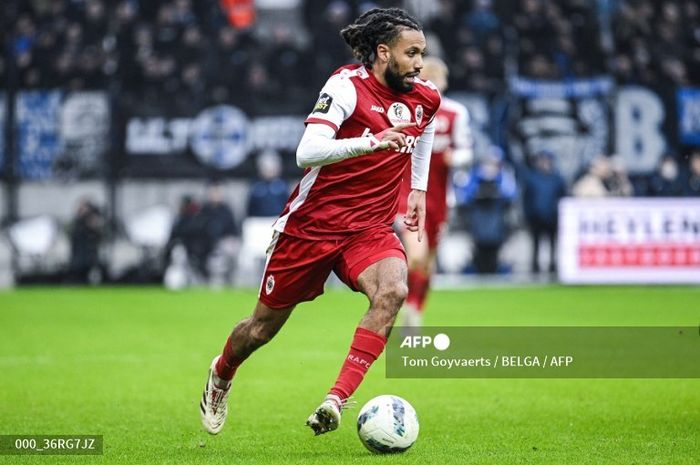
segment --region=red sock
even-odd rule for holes
[[[383,351],[387,341],[385,337],[379,334],[364,328],[358,327],[355,332],[349,353],[342,367],[339,375],[330,393],[338,396],[342,399],[346,399],[352,395],[362,381],[366,373],[371,365]]]
[[[407,304],[414,308],[417,308],[418,300],[417,289],[419,284],[418,281],[418,274],[420,273],[414,270],[408,270],[408,293],[406,299],[406,304]]]
[[[417,303],[416,307],[419,312],[422,312],[424,309],[427,296],[430,286],[430,275],[424,274],[421,271],[417,280],[416,286],[417,288],[416,292],[417,294]]]
[[[231,336],[229,336],[224,347],[223,352],[216,365],[216,373],[218,377],[229,382],[232,379],[238,367],[246,358],[241,358],[234,355],[231,345]]]
[[[430,276],[418,270],[411,270],[408,274],[408,294],[406,299],[406,303],[414,308],[419,312],[423,311],[430,283]]]

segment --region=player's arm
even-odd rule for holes
[[[341,73],[331,77],[324,86],[312,111],[305,121],[307,127],[298,147],[296,156],[298,166],[302,168],[323,166],[369,153],[390,148],[399,149],[405,145],[405,136],[401,131],[411,125],[398,125],[367,137],[336,139],[336,134],[342,124],[354,113],[357,102],[357,93],[352,81]]]
[[[296,152],[297,165],[302,168],[322,166],[370,153],[391,148],[397,150],[406,145],[405,135],[401,131],[416,124],[400,124],[369,137],[361,137],[341,139],[335,139],[336,132],[332,126],[324,123],[313,123],[308,125]]]
[[[473,147],[474,143],[469,124],[470,117],[467,108],[460,105],[457,112],[453,126],[452,136],[453,150],[451,156],[450,165],[454,167],[461,167],[469,165],[473,160]]]
[[[425,221],[426,207],[425,194],[427,190],[431,155],[435,129],[435,123],[433,119],[428,125],[423,132],[412,154],[412,161],[411,185],[412,189],[409,195],[406,216],[404,223],[409,231],[418,231],[418,240],[421,241],[425,230]]]

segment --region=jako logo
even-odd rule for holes
[[[429,346],[432,344],[437,350],[444,351],[450,346],[450,339],[445,333],[439,333],[434,338],[430,336],[406,336],[401,343],[400,348],[424,348]]]

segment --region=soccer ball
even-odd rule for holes
[[[363,406],[359,413],[357,424],[359,438],[367,449],[374,453],[397,453],[406,451],[413,445],[417,438],[419,431],[419,423],[415,410],[407,401],[400,397],[392,395],[382,395],[372,399]]]

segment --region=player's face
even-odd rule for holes
[[[410,30],[404,30],[390,49],[389,59],[384,76],[388,86],[394,90],[400,92],[408,92],[413,89],[415,78],[418,77],[423,66],[423,57],[425,53],[426,45],[426,41],[422,31]]]

